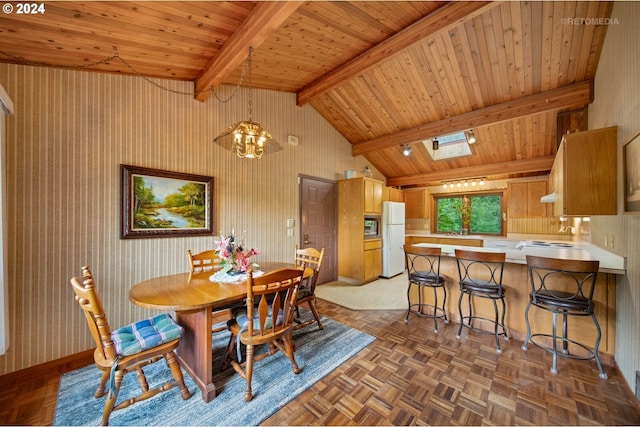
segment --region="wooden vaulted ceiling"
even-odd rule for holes
[[[441,181],[474,177],[503,178],[548,173],[555,155],[560,131],[586,127],[585,109],[594,97],[593,83],[613,2],[544,1],[540,2],[328,1],[294,2],[156,1],[88,2],[64,1],[45,3],[45,12],[37,14],[0,13],[0,62],[79,68],[87,70],[193,81],[195,99],[206,101],[212,86],[238,83],[249,45],[254,46],[252,80],[254,87],[297,93],[298,104],[310,104],[353,145],[353,155],[362,155],[387,178],[388,185],[408,187],[437,184]],[[472,128],[478,138],[471,155],[451,160],[434,161],[419,141]],[[400,144],[414,143],[411,157],[402,156]]]

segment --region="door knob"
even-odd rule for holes
[[[303,242],[305,245],[310,244],[309,238],[310,237],[306,234],[303,235],[304,240]]]

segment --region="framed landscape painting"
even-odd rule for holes
[[[121,238],[171,237],[176,236],[213,235],[214,177],[189,174],[125,165],[121,165]]]
[[[625,213],[640,214],[640,131],[623,146],[624,182],[624,209]]]

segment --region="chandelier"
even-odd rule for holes
[[[251,61],[253,48],[249,45],[246,66],[248,70],[248,120],[239,121],[214,138],[213,142],[236,153],[239,158],[259,159],[265,154],[276,152],[283,149],[272,137],[269,132],[262,127],[262,125],[252,120],[253,104],[252,79]]]

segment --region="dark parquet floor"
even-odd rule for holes
[[[550,355],[532,345],[526,353],[520,349],[521,342],[513,339],[503,344],[503,354],[496,354],[494,337],[465,330],[461,339],[456,338],[456,324],[445,325],[436,335],[429,319],[411,317],[408,324],[404,323],[405,311],[355,311],[318,299],[318,308],[321,314],[361,330],[378,338],[373,343],[303,393],[265,421],[262,425],[640,425],[640,407],[616,367],[604,366],[610,379],[601,380],[594,362],[559,359],[556,376],[549,374]],[[0,377],[0,425],[48,425],[52,423],[59,375],[63,371],[75,368],[80,362],[67,362],[60,366],[34,368]]]

